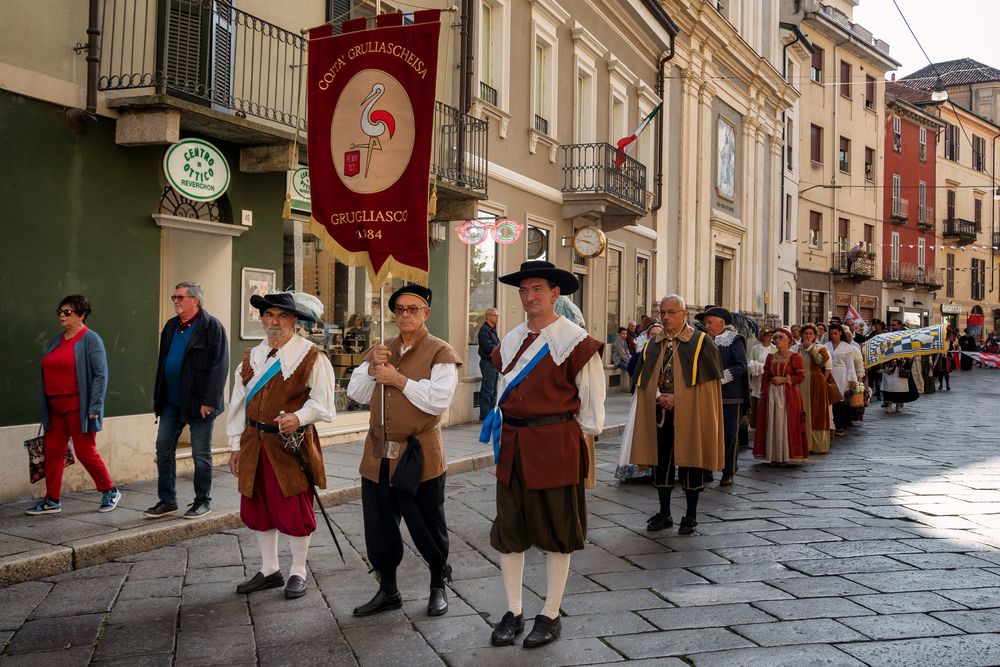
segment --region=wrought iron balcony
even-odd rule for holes
[[[892,204],[891,220],[893,223],[902,224],[908,220],[908,200],[904,199],[905,198],[893,197]]]
[[[975,242],[977,238],[976,224],[973,221],[957,218],[945,220],[942,233],[943,237],[952,239],[959,244],[966,244]]]
[[[561,188],[568,202],[580,203],[588,202],[594,210],[602,214],[637,217],[645,214],[647,206],[647,188],[645,166],[640,162],[607,143],[561,145],[563,182]]]
[[[242,119],[252,117],[285,130],[306,130],[304,102],[300,102],[300,72],[304,56],[304,38],[296,32],[284,29],[239,9],[224,0],[103,0],[102,49],[99,68],[98,89],[109,93],[109,104],[118,107],[161,107],[179,99],[191,105],[176,105],[184,110],[201,107]],[[260,137],[231,128],[210,134],[258,144]],[[125,90],[130,94],[114,94]]]
[[[488,121],[475,118],[438,100],[435,107],[435,118],[434,131],[437,138],[437,146],[432,158],[431,171],[439,181],[439,198],[463,198],[484,199],[487,193],[488,135]]]
[[[918,214],[917,225],[919,229],[926,231],[933,228],[935,219],[934,215],[935,211],[934,207],[926,206],[920,206],[918,209]]]
[[[856,281],[861,281],[873,278],[876,274],[875,268],[876,262],[875,253],[867,251],[858,253],[853,250],[849,251],[839,249],[833,252],[831,260],[831,273]]]
[[[931,268],[932,269],[925,269],[921,275],[922,279],[917,283],[927,287],[928,289],[933,290],[939,289],[945,285],[943,270]]]
[[[484,101],[496,107],[498,103],[498,91],[487,83],[480,81],[480,90],[479,97]]]

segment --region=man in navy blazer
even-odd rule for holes
[[[199,518],[211,512],[211,492],[212,473],[211,438],[214,419],[224,410],[224,390],[229,370],[228,338],[222,324],[203,309],[204,292],[200,282],[180,282],[171,297],[177,315],[168,321],[161,332],[157,371],[154,389],[154,411],[159,420],[156,448],[159,502],[144,513],[147,518],[157,518],[176,513],[178,508],[176,493],[176,448],[179,437],[185,425],[190,427],[192,457],[195,465],[194,480],[195,499],[183,516],[187,519]]]

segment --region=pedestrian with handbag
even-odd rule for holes
[[[114,484],[96,447],[96,433],[102,430],[108,373],[105,349],[101,337],[84,324],[91,311],[91,304],[85,296],[77,294],[62,298],[56,310],[62,331],[49,342],[42,360],[42,385],[41,408],[44,433],[46,496],[25,512],[29,515],[61,513],[61,487],[69,439],[73,442],[76,456],[90,475],[102,495],[98,512],[110,512],[116,508],[123,495]]]

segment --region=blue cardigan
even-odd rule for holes
[[[77,380],[80,403],[81,431],[88,433],[101,431],[103,427],[104,404],[107,388],[108,369],[104,344],[99,335],[89,328],[74,348]],[[50,430],[49,415],[43,380],[40,390],[41,396],[41,417],[43,430]],[[50,342],[45,351],[46,355],[55,349],[59,344],[63,334],[59,333]],[[89,419],[89,414],[97,414],[97,419]]]

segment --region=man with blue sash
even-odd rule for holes
[[[285,449],[283,436],[296,432],[302,435],[301,452],[311,471],[311,477],[319,488],[326,488],[326,474],[315,422],[331,422],[335,415],[334,401],[335,389],[333,369],[327,356],[313,344],[295,333],[296,320],[318,321],[323,311],[322,303],[312,295],[294,291],[251,296],[250,304],[259,310],[266,337],[260,344],[247,350],[235,374],[233,392],[227,415],[227,432],[230,442],[230,469],[239,480],[238,486],[241,496],[240,517],[255,533],[261,553],[261,568],[253,577],[237,586],[237,593],[244,594],[285,585],[278,561],[278,532],[288,535],[292,560],[284,595],[291,600],[306,593],[306,558],[311,535],[316,527],[313,506],[313,490],[296,454]]]
[[[493,437],[497,460],[496,515],[491,532],[491,545],[498,551],[508,608],[491,636],[492,645],[509,645],[525,630],[521,602],[524,552],[533,545],[546,553],[546,601],[523,645],[527,648],[545,645],[559,637],[561,630],[559,610],[568,575],[571,552],[584,548],[587,520],[585,481],[590,461],[583,434],[599,435],[604,423],[605,379],[602,360],[603,344],[588,335],[585,330],[554,312],[559,294],[572,294],[580,287],[576,276],[545,261],[526,261],[517,272],[500,277],[501,283],[516,286],[528,320],[511,330],[493,353],[493,363],[500,373],[498,406],[485,421],[481,439]]]

